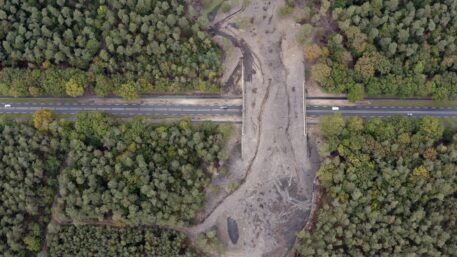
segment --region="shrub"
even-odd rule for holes
[[[122,97],[126,100],[133,100],[137,98],[138,98],[138,94],[136,86],[134,82],[130,81],[121,85],[117,92],[118,95]]]
[[[364,88],[362,84],[358,83],[354,83],[350,85],[348,85],[348,99],[350,102],[354,102],[362,100],[364,96]]]
[[[320,47],[316,44],[312,44],[304,47],[304,51],[305,57],[308,61],[313,62],[317,60],[322,57],[327,57],[329,53],[327,48],[325,47]]]
[[[297,39],[299,43],[304,44],[305,44],[311,41],[312,40],[313,32],[313,28],[311,24],[305,23],[307,24],[302,25],[297,35]]]
[[[330,78],[331,72],[331,68],[325,64],[319,64],[321,63],[317,64],[316,64],[311,67],[311,74],[314,79],[318,82],[322,83],[326,80]]]
[[[227,191],[230,193],[235,191],[239,188],[240,184],[238,181],[232,181],[234,182],[230,182],[227,186]]]
[[[227,13],[232,9],[232,5],[230,3],[224,2],[223,4],[222,2],[221,9],[223,13]]]
[[[292,9],[294,8],[288,5],[284,5],[282,6],[278,9],[278,16],[280,17],[284,17],[288,16],[292,14],[294,9]]]
[[[70,79],[65,85],[66,90],[66,94],[69,96],[75,97],[82,96],[84,93],[84,87],[76,82],[75,79]]]
[[[34,126],[37,130],[42,131],[47,131],[49,128],[50,123],[53,121],[53,114],[50,110],[44,109],[37,111],[33,114],[33,120]]]
[[[103,75],[97,75],[96,77],[95,88],[94,90],[96,95],[99,96],[108,96],[112,91],[113,86],[112,83],[113,83],[110,79]]]

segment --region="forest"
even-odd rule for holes
[[[56,134],[48,133],[41,133],[29,124],[1,120],[0,125],[0,227],[0,256],[10,257],[15,256],[26,256],[26,252],[36,252],[40,250],[46,225],[50,220],[51,206],[54,200],[54,190],[57,181],[56,177],[62,164],[63,154],[60,149],[59,141]]]
[[[321,207],[314,222],[299,234],[299,244],[297,249],[301,256],[311,257],[334,256],[445,256],[449,257],[457,256],[457,134],[455,127],[448,126],[444,127],[438,119],[427,117],[419,119],[410,119],[399,117],[382,119],[376,118],[365,120],[356,116],[345,120],[339,115],[322,118],[321,130],[327,141],[325,150],[327,157],[316,175],[323,190]]]
[[[134,228],[135,226],[156,225],[174,226],[192,223],[198,210],[202,208],[206,199],[206,188],[220,165],[220,161],[227,158],[223,148],[224,137],[220,127],[207,123],[193,125],[187,120],[169,124],[152,124],[144,119],[136,118],[129,122],[115,119],[102,112],[78,113],[75,121],[54,118],[49,110],[35,112],[32,121],[15,121],[4,118],[0,119],[0,234],[0,256],[33,256],[47,247],[51,256],[90,256],[81,251],[79,255],[72,255],[77,247],[95,247],[95,245],[73,245],[75,238],[79,238],[81,244],[86,244],[87,237],[107,241],[106,253],[114,253],[107,256],[127,256],[125,250],[120,245],[108,247],[121,239],[131,246],[130,256],[194,256],[184,250],[186,245],[182,236],[174,232],[158,231],[158,229]],[[83,224],[103,224],[123,229],[112,229],[108,227],[90,227]],[[57,230],[62,231],[55,235],[51,233]],[[146,250],[151,255],[143,255]],[[62,224],[61,228],[54,223]]]
[[[165,230],[160,230],[156,228],[144,227],[117,228],[105,226],[91,226],[86,225],[78,227],[72,226],[56,226],[51,233],[49,233],[47,245],[48,249],[47,253],[42,253],[40,257],[105,257],[109,256],[124,257],[195,257],[199,256],[193,250],[189,248],[183,235],[176,232]]]
[[[364,95],[371,96],[430,97],[439,101],[450,99],[457,99],[457,53],[456,46],[457,24],[457,2],[453,0],[427,0],[417,1],[395,0],[352,1],[333,0],[311,1],[317,14],[303,20],[314,27],[314,41],[305,47],[305,56],[312,65],[311,74],[314,79],[324,90],[334,93],[347,93],[353,101],[360,100]]]
[[[62,219],[68,218],[74,221],[83,221],[87,219],[95,219],[101,221],[109,218],[116,224],[127,224],[188,223],[193,219],[197,211],[202,208],[205,201],[205,189],[211,179],[210,174],[201,168],[202,163],[211,171],[219,166],[218,160],[222,155],[223,139],[216,127],[208,123],[199,128],[192,128],[188,121],[182,121],[175,126],[162,126],[154,127],[146,124],[140,120],[135,120],[131,124],[125,123],[118,126],[113,125],[103,117],[94,118],[89,116],[97,113],[79,114],[75,126],[75,134],[69,136],[69,150],[67,158],[67,166],[61,171],[58,180],[60,186],[57,206]]]
[[[216,80],[222,75],[221,51],[201,25],[186,16],[186,8],[183,0],[119,0],[107,1],[103,0],[91,1],[84,0],[28,1],[5,0],[0,2],[0,94],[10,96],[81,96],[87,93],[105,96],[114,94],[130,100],[141,94],[156,92],[178,92],[191,91],[216,92],[220,88]]]

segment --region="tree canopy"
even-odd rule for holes
[[[457,95],[457,57],[455,35],[457,35],[457,3],[453,0],[412,1],[400,0],[353,1],[332,0],[328,1],[324,0],[318,2],[312,0],[315,10],[322,9],[325,3],[331,3],[330,8],[324,8],[325,12],[304,20],[315,25],[316,29],[314,40],[320,44],[305,48],[305,55],[310,62],[315,62],[313,72],[317,82],[325,89],[331,92],[348,92],[354,94],[353,85],[362,84],[365,92],[368,96],[394,96],[409,97],[413,96],[432,97],[437,100],[456,99]],[[330,20],[331,26],[320,27],[328,17],[334,18]],[[323,54],[322,49],[328,50],[329,54]],[[324,65],[329,68],[323,70]]]
[[[19,123],[2,120],[0,124],[0,230],[0,250],[1,256],[29,256],[41,250],[45,228],[50,219],[50,208],[54,198],[54,188],[56,184],[56,176],[60,170],[63,153],[59,146],[59,140],[55,138],[57,131],[49,130],[45,133],[39,131],[30,124]]]
[[[189,246],[182,234],[172,231],[155,228],[134,227],[126,228],[116,228],[104,226],[93,226],[86,225],[82,226],[67,226],[57,227],[57,229],[48,235],[48,252],[42,254],[45,257],[144,257],[194,257],[198,256]]]
[[[360,118],[353,118],[346,120],[340,133],[326,133],[330,155],[324,162],[317,174],[320,184],[325,190],[322,207],[317,213],[317,221],[298,235],[300,239],[297,249],[301,256],[311,257],[334,256],[457,256],[457,183],[457,134],[454,128],[444,130],[439,120],[432,118],[410,119],[398,118],[364,120]]]
[[[71,96],[80,96],[82,90],[95,86],[95,92],[106,96],[106,90],[117,94],[117,87],[132,79],[136,81],[141,77],[149,82],[148,87],[137,93],[145,94],[154,90],[171,92],[197,90],[204,84],[206,90],[218,90],[217,79],[222,74],[221,59],[221,51],[200,25],[186,16],[184,0],[132,0],[94,1],[79,0],[71,1],[27,1],[5,0],[0,5],[0,84],[5,88],[0,93],[12,96],[43,95],[61,96],[67,94]],[[96,79],[97,76],[103,76],[114,84],[113,89],[108,89]],[[75,74],[69,74],[68,69],[82,74],[88,78],[82,83],[74,78]]]
[[[161,231],[157,228],[149,229],[153,225],[166,225],[173,226],[191,223],[206,200],[206,188],[226,155],[223,150],[224,136],[228,131],[211,124],[193,125],[187,120],[166,124],[152,124],[141,118],[136,118],[129,122],[114,119],[103,112],[78,113],[75,121],[55,120],[50,110],[42,110],[35,113],[32,121],[14,121],[0,118],[0,256],[37,256],[59,256],[195,256],[188,248],[181,235],[170,231]],[[98,222],[124,228],[94,227],[90,226],[74,227],[66,224],[92,224]],[[62,222],[62,228],[55,228],[55,222]],[[48,251],[41,252],[46,240]],[[51,219],[51,205],[53,222],[46,228]],[[148,226],[143,229],[137,226]]]
[[[152,126],[139,120],[129,124],[116,124],[101,114],[96,112],[79,115],[75,125],[77,134],[69,135],[70,148],[67,161],[68,165],[59,176],[59,197],[57,203],[61,217],[76,221],[112,219],[116,224],[141,224],[189,222],[193,219],[196,213],[203,205],[206,195],[204,190],[210,181],[211,174],[203,169],[201,165],[218,167],[218,159],[222,154],[223,136],[218,131],[216,126],[206,125],[200,128],[190,126],[186,120],[171,126]]]

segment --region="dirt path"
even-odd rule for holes
[[[224,255],[228,257],[278,257],[287,256],[295,240],[296,233],[302,229],[309,213],[314,169],[308,160],[304,130],[303,99],[304,67],[301,47],[296,44],[295,34],[298,28],[291,20],[280,20],[276,17],[277,9],[283,2],[274,0],[268,1],[257,0],[232,17],[250,18],[252,26],[244,31],[230,25],[229,21],[220,24],[220,35],[225,33],[236,39],[241,46],[244,57],[244,68],[245,108],[243,144],[243,157],[246,175],[244,183],[209,213],[205,221],[197,226],[188,229],[188,233],[195,238],[197,234],[203,232],[216,225],[228,248]],[[235,245],[230,241],[227,230],[227,221],[229,217],[238,223],[239,239]]]

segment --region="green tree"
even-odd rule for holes
[[[437,118],[429,117],[425,117],[421,119],[419,123],[419,132],[422,136],[433,139],[437,139],[443,136],[443,131],[444,131],[442,126],[440,122]]]
[[[436,87],[434,92],[432,96],[433,100],[440,102],[447,101],[448,99],[449,92],[447,88],[442,86],[440,87]]]
[[[96,95],[99,96],[105,96],[109,95],[112,91],[112,84],[113,82],[103,75],[97,75],[96,78],[95,88],[94,90]]]
[[[329,137],[331,137],[339,135],[342,131],[345,125],[345,123],[344,119],[341,114],[335,114],[333,115],[323,116],[320,120],[320,129],[324,136]]]
[[[364,88],[362,84],[358,83],[352,83],[348,85],[348,99],[350,102],[354,102],[362,100],[364,97]]]
[[[28,250],[32,252],[37,252],[41,250],[40,239],[33,235],[29,235],[24,238],[24,243],[25,243]]]

